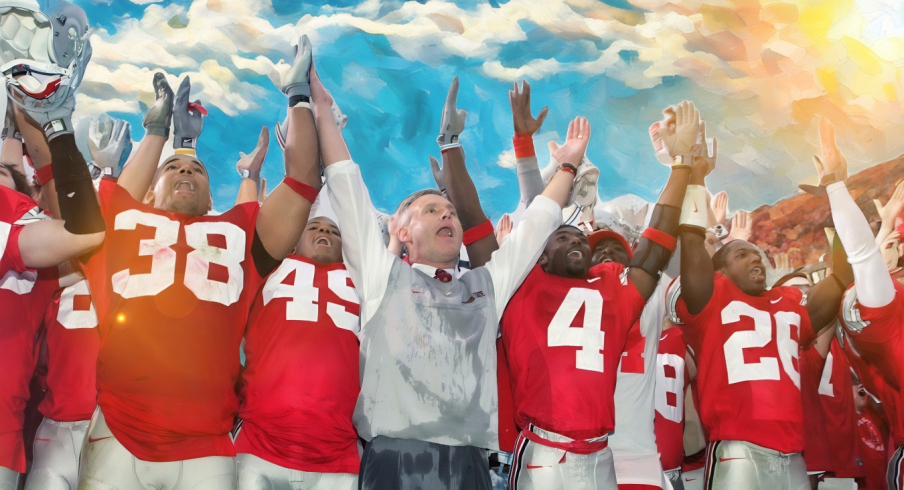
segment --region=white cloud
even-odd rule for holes
[[[143,5],[162,2],[162,0],[129,0],[133,3],[139,5]]]

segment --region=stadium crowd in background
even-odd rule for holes
[[[214,214],[208,170],[196,149],[207,113],[185,76],[174,93],[162,72],[147,81],[157,97],[143,118],[144,136],[133,151],[129,124],[104,115],[90,126],[87,160],[78,150],[72,126],[75,93],[91,55],[85,12],[64,0],[49,14],[11,0],[0,5],[0,69],[6,78],[7,102],[0,165],[0,489],[492,489],[904,489],[904,406],[898,397],[904,377],[903,182],[877,208],[881,222],[871,224],[846,187],[847,165],[830,120],[822,118],[815,179],[800,186],[832,216],[820,262],[803,264],[781,252],[768,258],[753,240],[754,216],[740,210],[730,215],[726,192],[711,194],[705,178],[718,170],[718,148],[694,102],[680,101],[650,126],[651,156],[663,164],[667,182],[656,203],[599,199],[599,171],[587,158],[591,124],[576,114],[562,144],[550,143],[550,164],[540,168],[532,140],[548,115],[545,107],[534,118],[529,83],[516,83],[509,92],[520,202],[494,226],[483,211],[460,139],[468,113],[457,107],[458,77],[452,81],[438,122],[440,159],[429,157],[437,188],[417,191],[388,213],[376,211],[358,165],[345,144],[346,115],[316,72],[312,42],[301,35],[293,62],[278,83],[287,100],[286,119],[274,128],[285,162],[285,178],[269,192],[261,174],[270,135],[263,127],[257,147],[238,161],[239,193],[231,209]]]

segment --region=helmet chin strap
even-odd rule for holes
[[[27,74],[16,79],[19,89],[30,97],[37,99],[45,99],[49,97],[58,89],[62,79],[57,77],[42,82],[30,74]]]

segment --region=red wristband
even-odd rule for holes
[[[287,176],[283,181],[283,182],[295,192],[313,204],[319,194],[318,190],[311,186]]]
[[[653,228],[646,228],[642,234],[642,236],[648,239],[672,252],[675,250],[677,243],[677,239],[673,236],[660,230]]]
[[[533,157],[536,155],[533,142],[532,135],[525,133],[516,133],[513,138],[514,150],[516,158],[522,158]]]
[[[54,178],[52,166],[49,164],[35,170],[35,177],[41,186],[45,185],[49,182]]]
[[[494,232],[493,226],[490,220],[488,218],[486,221],[463,232],[463,244],[467,246],[476,242],[488,236]]]

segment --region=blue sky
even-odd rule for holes
[[[293,0],[183,0],[139,4],[124,0],[76,0],[86,10],[95,33],[92,38],[95,54],[80,95],[78,110],[84,122],[102,112],[130,121],[135,142],[142,138],[141,119],[150,97],[152,72],[165,70],[174,88],[185,73],[192,76],[194,93],[210,111],[199,145],[199,155],[211,169],[215,208],[222,211],[233,201],[239,180],[233,168],[240,152],[253,150],[261,125],[272,126],[285,115],[285,99],[268,76],[279,59],[290,60],[293,40],[303,32],[312,36],[319,73],[350,120],[344,133],[378,208],[390,211],[408,193],[433,185],[427,156],[440,156],[435,141],[445,95],[453,76],[460,76],[459,107],[468,110],[467,128],[461,136],[469,167],[486,211],[494,220],[517,205],[518,192],[511,152],[512,127],[507,92],[515,79],[526,78],[532,83],[534,113],[549,105],[549,116],[535,139],[541,167],[548,161],[547,140],[562,140],[569,120],[578,115],[588,116],[593,130],[587,156],[601,169],[599,195],[604,201],[629,192],[654,201],[668,173],[653,157],[646,129],[667,105],[692,98],[708,122],[709,135],[720,138],[719,170],[708,181],[712,191],[729,190],[733,207],[750,209],[794,193],[798,181],[812,172],[806,162],[815,149],[815,124],[800,120],[795,99],[830,97],[829,89],[786,85],[719,52],[719,43],[703,44],[694,35],[720,39],[728,30],[747,40],[729,12],[702,11],[700,2],[679,2],[680,9],[659,0],[609,0],[605,2],[467,1],[387,2],[301,2]],[[849,157],[854,169],[894,156],[904,148],[883,138],[889,119],[867,124],[883,141],[857,146]],[[263,172],[271,188],[282,178],[282,154],[273,136]],[[76,121],[80,134],[86,135],[87,123]],[[754,65],[749,47],[747,65]]]

